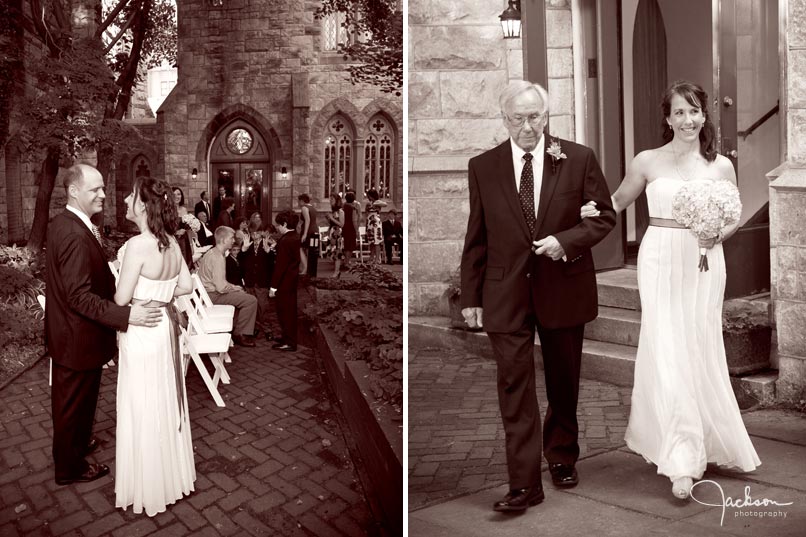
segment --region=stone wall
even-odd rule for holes
[[[509,80],[525,78],[523,40],[504,40],[498,17],[508,4],[503,0],[490,2],[409,0],[409,180],[408,184],[409,314],[447,314],[447,303],[443,294],[460,263],[468,212],[466,173],[468,159],[508,139],[498,105],[498,96]],[[564,138],[574,139],[574,100],[571,13],[568,0],[546,1],[547,51],[552,133]]]
[[[402,208],[402,97],[390,96],[371,86],[350,84],[345,62],[339,54],[321,52],[322,22],[312,16],[320,2],[281,0],[226,1],[222,7],[211,7],[207,0],[190,0],[178,4],[179,36],[178,83],[157,113],[160,132],[158,170],[173,184],[186,185],[185,197],[195,202],[203,190],[211,191],[207,151],[218,130],[231,120],[244,119],[256,127],[268,145],[271,156],[271,212],[296,206],[296,195],[309,191],[322,209],[329,205],[323,194],[322,175],[324,164],[323,144],[313,127],[321,114],[340,112],[355,123],[356,141],[366,130],[364,111],[382,112],[397,129],[397,137],[394,203]],[[284,166],[290,172],[285,180],[279,172]],[[190,176],[191,168],[197,168],[198,174],[194,181]]]
[[[806,229],[804,225],[806,218],[806,92],[803,82],[806,77],[806,0],[792,0],[788,3],[789,9],[786,31],[785,64],[787,68],[784,78],[786,89],[785,115],[787,128],[786,148],[786,161],[772,176],[777,176],[770,184],[771,291],[777,336],[779,371],[777,386],[777,398],[782,401],[799,401],[806,398]]]

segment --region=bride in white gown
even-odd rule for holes
[[[115,483],[116,506],[125,509],[131,504],[135,513],[146,512],[150,517],[165,511],[167,506],[193,491],[196,476],[181,356],[179,350],[177,318],[171,302],[175,296],[189,293],[192,289],[191,277],[173,233],[177,230],[177,214],[169,186],[161,181],[146,177],[136,180],[132,193],[126,198],[127,218],[138,226],[140,234],[127,241],[118,254],[121,265],[115,300],[118,305],[133,303],[163,308],[165,314],[159,325],[151,328],[130,326],[128,331],[119,333],[119,368],[117,392],[116,467]]]
[[[624,180],[611,199],[617,213],[625,209],[646,189],[651,223],[640,245],[638,261],[638,281],[642,311],[641,328],[635,371],[631,413],[625,437],[628,447],[656,465],[658,473],[669,477],[673,483],[673,494],[682,500],[688,497],[694,480],[701,478],[708,462],[745,471],[753,471],[760,463],[744,426],[728,375],[722,332],[722,309],[726,277],[722,242],[736,231],[738,223],[722,229],[716,239],[699,241],[691,231],[678,225],[672,218],[672,199],[679,188],[691,181],[736,181],[734,169],[729,159],[715,153],[715,129],[708,116],[706,93],[699,86],[678,80],[665,92],[663,104],[665,146],[639,153],[631,163]],[[707,248],[709,271],[700,272],[698,267],[699,247]],[[584,207],[582,216],[592,216]]]

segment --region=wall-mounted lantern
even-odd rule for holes
[[[283,179],[287,179],[288,174],[287,169],[286,167],[282,167],[281,170],[281,175]]]
[[[198,171],[197,168],[194,167],[191,172],[191,179],[195,181],[198,175]]]
[[[520,0],[509,0],[507,9],[499,16],[505,39],[515,39],[520,38],[521,32],[521,21]]]

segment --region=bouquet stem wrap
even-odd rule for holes
[[[711,240],[716,238],[723,229],[736,223],[741,216],[742,206],[738,190],[732,182],[724,180],[713,180],[707,179],[687,182],[675,193],[672,203],[672,216],[678,223],[687,227],[699,240]],[[709,270],[706,248],[700,246],[698,267],[701,272]]]

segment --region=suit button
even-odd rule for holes
[[[527,278],[530,278],[531,276],[530,272],[529,274],[528,272],[526,275]]]

